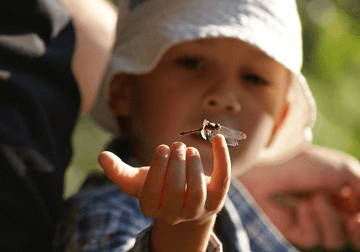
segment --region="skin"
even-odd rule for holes
[[[356,251],[360,251],[360,209],[346,213],[346,202],[350,199],[345,199],[342,205],[334,207],[332,194],[339,195],[344,186],[350,186],[358,199],[360,194],[360,163],[354,158],[336,151],[317,146],[311,146],[310,148],[287,162],[276,166],[255,167],[238,178],[244,184],[259,205],[280,231],[291,243],[304,250],[309,250],[319,247],[332,251],[340,251],[349,243]],[[284,208],[277,205],[271,200],[271,196],[279,192],[294,196],[307,195],[298,204],[295,209]]]
[[[170,146],[160,145],[156,150],[150,167],[142,167],[138,169],[134,169],[125,164],[111,152],[103,152],[99,157],[99,162],[104,169],[106,175],[125,192],[139,199],[141,208],[145,215],[155,218],[152,229],[151,238],[152,251],[206,251],[207,244],[215,222],[216,214],[223,206],[230,182],[231,170],[230,158],[225,140],[220,134],[213,138],[213,146],[215,163],[213,176],[209,177],[204,175],[199,154],[196,149],[190,147],[186,149],[183,143],[177,142]],[[185,181],[188,185],[185,192]]]
[[[145,215],[155,217],[151,235],[152,249],[156,251],[205,251],[216,217],[223,205],[230,181],[230,158],[227,147],[222,136],[215,137],[212,144],[201,139],[189,137],[182,139],[184,143],[178,142],[178,134],[185,129],[197,128],[204,117],[220,123],[226,122],[229,127],[236,128],[241,119],[239,113],[241,106],[239,99],[241,95],[250,95],[271,116],[278,118],[283,109],[288,82],[288,70],[257,49],[235,39],[210,39],[206,40],[186,42],[172,48],[165,54],[155,70],[147,74],[136,76],[119,75],[114,78],[110,86],[109,106],[130,125],[127,130],[133,152],[138,161],[144,165],[151,162],[147,177],[131,178],[128,185],[115,173],[105,168],[106,174],[123,190],[139,199],[141,208]],[[230,150],[233,161],[243,152],[239,148]],[[167,152],[166,156],[160,156],[160,152]],[[101,158],[99,162],[105,167],[104,162]],[[133,184],[138,185],[130,190]],[[101,157],[108,157],[108,153]]]
[[[357,160],[338,152],[319,147],[312,147],[285,164],[272,167],[255,167],[238,178],[247,188],[261,208],[288,240],[295,245],[304,249],[311,249],[319,246],[331,250],[339,249],[348,243],[360,251],[360,213],[345,214],[335,208],[326,192],[338,192],[343,184],[351,184],[355,194],[360,195],[359,180],[360,166]],[[158,110],[165,112],[167,105],[161,109],[161,104],[174,105],[171,98],[161,96],[172,90],[179,95],[174,101],[181,101],[180,106],[184,106],[184,101],[190,101],[202,98],[203,104],[196,104],[198,114],[192,119],[186,119],[186,125],[181,125],[174,119],[185,120],[176,116],[172,109],[168,111],[171,116],[166,118],[169,126],[175,130],[173,120],[179,126],[177,130],[159,140],[157,136],[146,140],[146,148],[137,151],[139,155],[144,155],[143,165],[150,164],[156,144],[168,143],[180,140],[172,138],[185,129],[198,128],[204,117],[217,122],[221,119],[229,126],[236,121],[236,116],[239,107],[233,94],[234,86],[223,84],[233,82],[234,79],[221,77],[245,73],[241,69],[257,75],[256,68],[262,71],[260,77],[265,78],[264,73],[273,72],[278,73],[276,83],[281,83],[286,76],[279,72],[279,64],[268,64],[266,60],[257,62],[249,61],[246,52],[250,55],[261,55],[243,42],[239,49],[232,40],[228,40],[227,47],[224,52],[228,52],[226,59],[215,56],[211,53],[222,51],[223,47],[199,43],[207,48],[205,55],[197,45],[190,45],[190,49],[184,44],[167,53],[167,68],[184,73],[187,67],[180,70],[171,68],[172,56],[182,53],[196,59],[183,61],[183,66],[198,66],[202,65],[196,58],[204,61],[204,67],[194,72],[209,79],[202,79],[208,84],[213,80],[221,79],[223,89],[216,90],[216,85],[212,86],[217,92],[208,91],[207,95],[192,96],[194,89],[191,90],[190,98],[183,97],[177,86],[169,85],[162,88],[160,93],[155,93],[151,85],[144,86],[142,80],[149,82],[157,76],[135,78],[136,87],[122,76],[115,76],[112,87],[112,93],[119,95],[122,99],[111,97],[110,101],[114,110],[124,118],[128,118],[131,110],[142,111],[129,102],[131,92],[138,92],[137,88],[146,91],[137,99],[138,103],[146,105],[149,92],[163,99],[156,99]],[[93,102],[114,43],[117,14],[115,8],[104,0],[97,0],[90,5],[85,1],[62,0],[71,14],[75,27],[76,43],[72,66],[74,74],[78,82],[82,98],[82,112],[86,113]],[[197,193],[184,196],[193,202],[192,207],[188,204],[181,219],[176,214],[163,216],[158,215],[154,230],[159,236],[169,235],[169,240],[179,248],[183,245],[192,243],[179,239],[172,239],[177,233],[171,233],[173,222],[179,222],[175,231],[180,231],[182,226],[184,239],[189,228],[198,234],[198,241],[202,241],[200,250],[205,247],[215,218],[207,215],[199,210],[204,203],[206,194],[210,179],[209,175],[214,167],[210,145],[204,146],[194,139],[182,139],[189,146],[196,146],[200,151],[204,170],[185,164],[187,170],[186,181],[197,178],[195,185]],[[120,186],[126,184],[121,188],[137,198],[142,194],[143,209],[150,215],[156,213],[146,209],[151,209],[140,189],[144,183],[148,169],[133,169],[127,166],[110,153],[100,154],[99,160],[107,174],[117,173],[111,176]],[[259,85],[246,85],[245,80],[253,79],[253,84],[262,82],[256,76],[242,76],[242,82],[237,81],[236,85],[259,102],[264,109],[275,118],[274,136],[286,115],[288,105],[285,100],[284,91],[279,85],[259,89]],[[312,196],[302,200],[296,209],[292,210],[282,208],[271,202],[271,196],[278,191],[296,195],[306,193]],[[182,220],[202,214],[208,218],[207,222],[202,222],[194,228],[194,222],[188,221],[184,224]],[[192,84],[184,87],[202,88],[200,79],[191,78],[186,81]],[[236,170],[236,158],[238,149],[230,148],[233,166]],[[218,106],[202,106],[212,99],[219,100]],[[221,108],[229,107],[233,110],[225,110],[225,120],[214,113],[222,113]],[[186,154],[186,160],[191,159],[199,160],[199,154]],[[155,186],[157,181],[154,177],[146,184]],[[169,83],[174,84],[174,76],[167,76]],[[207,55],[211,56],[213,60],[209,65]],[[212,75],[207,74],[208,67],[212,68]],[[133,143],[143,144],[137,137]],[[143,120],[148,124],[153,123],[150,119]],[[249,62],[244,66],[239,59]],[[159,76],[164,70],[156,69]],[[160,149],[172,150],[164,145]],[[170,127],[163,128],[161,128],[165,133]],[[183,74],[184,79],[192,74]],[[217,153],[218,148],[214,148],[212,152]],[[187,107],[183,114],[189,113]],[[196,250],[188,247],[187,251]],[[204,174],[197,177],[193,174]],[[161,217],[167,220],[160,222]],[[190,148],[186,153],[194,151]],[[137,175],[133,171],[140,171]],[[160,114],[158,120],[162,120]],[[181,244],[175,243],[181,240]]]
[[[67,7],[71,16],[74,26],[76,39],[75,44],[75,48],[72,60],[72,70],[78,83],[81,96],[81,113],[87,113],[91,107],[95,99],[98,89],[100,86],[104,72],[111,55],[115,39],[117,16],[117,12],[114,6],[111,5],[109,1],[103,0],[95,0],[90,3],[85,0],[62,0],[63,4]]]
[[[179,138],[178,134],[187,129],[197,128],[204,118],[235,128],[241,120],[239,113],[241,106],[239,97],[244,94],[249,96],[259,104],[264,111],[273,117],[275,124],[273,131],[274,136],[286,116],[288,105],[285,99],[289,81],[289,72],[281,65],[246,43],[233,39],[210,39],[200,41],[184,42],[170,49],[163,57],[156,69],[148,74],[133,76],[122,74],[116,75],[110,85],[109,106],[126,122],[123,131],[130,139],[132,151],[139,162],[144,165],[151,163],[150,167],[132,169],[111,153],[106,152],[99,155],[99,162],[104,169],[107,176],[112,180],[125,192],[139,199],[140,205],[144,214],[155,218],[151,236],[152,251],[205,251],[216,218],[216,214],[222,207],[228,189],[231,169],[241,169],[236,160],[243,153],[241,148],[227,149],[222,136],[215,137],[212,144],[197,138]],[[308,249],[320,246],[330,249],[337,249],[349,242],[359,247],[359,225],[354,221],[355,215],[344,218],[327,199],[324,191],[337,192],[345,182],[352,185],[356,194],[360,195],[359,177],[354,171],[359,169],[357,161],[350,163],[344,160],[343,156],[332,153],[334,161],[312,148],[285,164],[272,167],[255,167],[238,178],[248,189],[260,206],[287,239],[297,246]],[[271,194],[281,191],[297,194],[306,192],[313,196],[308,200],[301,202],[294,212],[271,203]],[[341,169],[336,169],[336,160],[340,165]]]
[[[174,142],[181,141],[187,146],[197,147],[201,155],[206,175],[210,175],[213,167],[213,157],[211,145],[207,142],[192,136],[180,138],[179,133],[185,130],[199,128],[205,118],[234,129],[241,130],[237,128],[242,119],[239,113],[241,108],[240,97],[246,95],[250,96],[276,121],[283,110],[285,102],[285,97],[289,80],[288,70],[259,50],[241,41],[234,39],[208,39],[199,41],[185,42],[168,50],[156,68],[150,73],[137,76],[129,76],[122,74],[116,75],[110,87],[110,105],[116,113],[123,118],[128,126],[128,133],[133,152],[142,165],[148,165],[151,161],[153,152],[158,145],[163,144],[170,145]],[[244,150],[240,148],[230,148],[233,166],[238,158]]]

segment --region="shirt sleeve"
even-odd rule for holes
[[[0,187],[0,251],[51,251],[51,244],[56,222],[62,209],[63,176],[71,157],[71,135],[77,119],[80,102],[80,98],[76,82],[71,71],[71,61],[73,52],[75,37],[70,18],[66,10],[58,0],[37,0],[31,1],[22,0],[18,1],[0,1],[0,166],[1,170]]]
[[[133,249],[129,250],[132,252],[147,252],[151,251],[150,248],[151,244],[150,243],[150,235],[152,226],[150,226],[138,234],[136,238],[136,242]],[[210,237],[208,246],[206,252],[222,252],[222,245],[221,243],[214,233],[212,232]]]

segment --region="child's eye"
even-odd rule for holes
[[[177,60],[176,63],[181,65],[186,68],[191,69],[198,69],[202,67],[203,65],[203,61],[201,59],[195,58],[182,58]]]
[[[257,85],[266,85],[267,83],[267,81],[261,77],[257,75],[253,74],[250,74],[242,76],[243,79],[247,81],[251,82]]]

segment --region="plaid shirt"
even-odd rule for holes
[[[105,177],[101,175],[94,174],[88,178],[81,190],[67,201],[67,210],[66,214],[58,226],[54,242],[55,251],[137,251],[150,251],[150,235],[153,219],[145,216],[141,210],[137,199],[127,195]],[[244,186],[238,180],[232,179],[223,210],[218,215],[216,222],[217,237],[212,233],[207,249],[208,252],[223,251],[298,251],[282,235],[271,222],[262,212]],[[124,156],[117,147],[114,152],[127,162],[133,163],[129,154]],[[116,144],[125,147],[121,140],[117,140]],[[120,148],[124,150],[129,148]]]

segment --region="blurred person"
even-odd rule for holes
[[[72,155],[71,142],[71,135],[79,113],[80,106],[85,113],[95,96],[113,46],[117,14],[115,8],[105,0],[86,1],[80,0],[72,1],[38,0],[36,1],[0,1],[0,151],[1,174],[0,179],[0,251],[51,251],[55,224],[64,208],[62,197],[64,173]]]
[[[185,1],[169,0],[119,1],[119,18],[113,55],[91,113],[98,124],[116,136],[107,149],[119,156],[106,152],[99,155],[99,162],[113,183],[104,176],[95,174],[89,177],[79,192],[67,201],[67,211],[59,224],[54,243],[57,251],[69,250],[104,251],[271,251],[291,251],[306,250],[322,247],[329,250],[340,250],[348,244],[360,250],[359,208],[347,214],[337,209],[330,196],[340,194],[346,185],[358,199],[360,194],[359,163],[354,158],[323,148],[311,146],[311,128],[315,119],[315,103],[301,70],[302,61],[301,32],[295,1],[244,1],[230,0],[221,2],[200,0]],[[180,138],[178,134],[185,130],[199,127],[204,119],[245,132],[248,138],[228,150],[225,137],[215,135],[211,144],[196,134]],[[271,196],[279,192],[295,195],[303,195],[293,210],[274,204]]]

